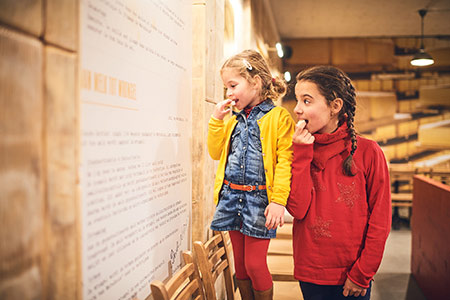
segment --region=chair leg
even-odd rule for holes
[[[254,299],[257,300],[272,300],[273,298],[273,287],[270,288],[270,289],[263,291],[261,291],[253,290],[254,294]]]
[[[243,300],[255,300],[253,292],[252,284],[250,279],[244,280],[236,279],[236,282],[240,292],[241,298]]]

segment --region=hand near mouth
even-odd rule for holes
[[[308,122],[307,120],[301,120],[296,124],[295,129],[293,136],[293,143],[300,144],[310,144],[314,143],[315,138],[314,137],[306,128],[306,126]]]
[[[231,111],[233,105],[234,106],[236,104],[235,101],[234,101],[230,99],[226,99],[226,100],[220,102],[216,104],[213,114],[213,117],[220,120],[223,120],[226,115]]]

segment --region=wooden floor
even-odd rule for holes
[[[269,248],[268,259],[268,263],[274,282],[274,299],[279,300],[303,300],[303,298],[298,281],[294,279],[293,274],[294,265],[293,264],[292,241],[292,223],[287,223],[282,227],[277,229],[277,238],[271,240]]]

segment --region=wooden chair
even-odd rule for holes
[[[215,232],[213,237],[203,244],[204,243],[198,241],[194,242],[194,254],[201,274],[202,280],[205,290],[206,298],[209,300],[217,300],[215,288],[215,283],[219,276],[219,275],[223,273],[225,283],[227,299],[230,300],[235,300],[234,292],[235,290],[232,275],[230,258],[232,254],[232,248],[230,238],[228,232]]]
[[[187,264],[183,267],[170,278],[168,282],[164,284],[164,283],[158,280],[152,281],[150,285],[153,297],[154,300],[185,300],[189,299],[198,300],[206,300],[203,290],[202,284],[197,267],[192,258],[191,252],[187,251],[182,253],[184,260]]]

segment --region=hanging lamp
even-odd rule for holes
[[[410,62],[412,66],[428,66],[434,64],[434,60],[433,59],[429,54],[425,52],[424,47],[424,18],[427,12],[427,10],[426,9],[422,9],[418,11],[421,18],[421,44],[419,52],[415,54]]]

